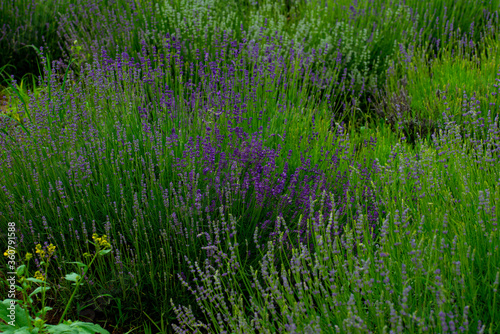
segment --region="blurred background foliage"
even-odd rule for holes
[[[46,0],[9,0],[1,2],[0,68],[4,68],[8,78],[12,75],[19,81],[24,75],[40,76],[36,51],[28,45],[43,47],[52,60],[57,60],[62,68],[74,59],[73,69],[78,72],[83,64],[91,62],[103,47],[111,58],[125,51],[137,61],[142,56],[153,57],[154,47],[159,54],[164,49],[165,35],[175,36],[178,42],[187,46],[180,53],[186,62],[195,62],[197,55],[195,50],[211,52],[221,47],[225,33],[251,46],[257,42],[261,43],[259,53],[262,58],[270,37],[281,38],[284,46],[292,42],[297,52],[311,53],[327,47],[326,64],[332,75],[337,67],[353,81],[353,86],[345,91],[350,100],[355,97],[359,110],[368,110],[368,98],[373,95],[373,90],[382,88],[387,78],[387,73],[394,69],[399,51],[423,46],[423,52],[441,58],[441,48],[450,42],[452,33],[479,47],[487,31],[490,38],[497,38],[499,0],[390,1],[374,0],[367,1],[347,0],[308,1],[304,0],[255,1],[247,0],[167,0],[163,1],[121,0]],[[479,59],[487,55],[485,51],[478,54]],[[289,51],[283,47],[283,56]],[[403,73],[395,73],[400,79]]]

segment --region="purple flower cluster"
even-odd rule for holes
[[[320,204],[327,212],[333,208],[330,198],[320,199],[321,192],[333,192],[341,213],[347,212],[355,200],[366,200],[366,209],[375,227],[378,215],[374,193],[366,187],[355,199],[356,185],[350,183],[348,166],[354,163],[355,153],[341,125],[335,131],[329,130],[330,121],[325,113],[312,110],[312,134],[307,126],[292,123],[296,110],[309,110],[313,104],[327,111],[329,97],[319,99],[303,88],[312,80],[324,85],[324,77],[310,66],[315,57],[295,53],[287,62],[279,55],[281,46],[266,50],[267,65],[240,56],[231,62],[224,61],[225,46],[230,54],[242,55],[247,45],[226,40],[214,59],[201,50],[198,63],[185,64],[180,54],[181,45],[167,36],[162,53],[147,55],[136,60],[124,52],[113,60],[104,49],[86,69],[77,82],[71,72],[66,81],[60,82],[61,74],[47,66],[42,84],[48,93],[29,102],[24,127],[15,127],[8,136],[2,135],[0,142],[2,174],[0,181],[2,185],[0,219],[19,222],[20,226],[31,222],[33,231],[43,231],[50,239],[66,245],[64,258],[78,256],[77,246],[87,240],[86,223],[108,234],[114,245],[116,275],[126,279],[124,266],[134,266],[131,276],[140,276],[148,270],[134,265],[142,259],[145,268],[155,262],[156,250],[161,249],[165,262],[161,275],[166,277],[165,285],[177,285],[168,273],[177,270],[191,276],[182,263],[175,267],[171,260],[181,254],[201,260],[215,255],[200,248],[198,235],[207,233],[207,238],[216,242],[218,232],[209,227],[215,220],[231,215],[240,217],[238,233],[251,240],[256,230],[263,246],[270,240],[291,249],[294,234],[304,243],[311,238],[311,230],[302,222],[291,224],[285,236],[279,237],[279,216],[294,223],[301,215],[317,221],[320,217],[311,210]],[[357,165],[367,182],[373,176],[371,162]],[[293,84],[295,97],[288,97],[277,92]],[[258,245],[252,245],[247,252],[247,257],[255,263]],[[314,132],[321,120],[327,125],[327,133]],[[35,232],[30,235],[35,242],[39,237]]]

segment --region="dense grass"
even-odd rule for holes
[[[498,111],[499,73],[498,1],[319,1],[82,1],[36,3],[59,12],[55,36],[44,45],[33,37],[24,44],[32,43],[41,70],[36,81],[22,76],[33,69],[0,64],[9,102],[0,121],[0,240],[7,242],[6,222],[16,222],[18,265],[37,244],[56,245],[55,255],[48,260],[38,253],[30,262],[39,277],[58,288],[47,291],[48,303],[54,308],[47,323],[58,323],[69,301],[75,306],[65,315],[71,319],[86,316],[108,329],[186,333],[435,332],[499,332],[500,236],[498,230],[500,188]],[[76,269],[72,261],[85,263],[94,250],[93,233],[107,236],[111,250],[109,258],[96,257],[75,295],[70,281],[59,279]],[[1,10],[12,15],[21,1],[11,1]],[[22,25],[23,16],[16,15],[8,31]],[[20,44],[10,37],[0,43]],[[46,302],[33,300],[35,307]]]

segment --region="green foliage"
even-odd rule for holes
[[[162,319],[175,320],[176,304],[204,308],[216,312],[190,327],[210,327],[220,333],[223,325],[214,317],[220,310],[234,332],[251,333],[250,324],[258,322],[265,328],[284,327],[290,316],[304,333],[361,316],[372,330],[382,332],[389,320],[363,298],[384,302],[382,313],[391,314],[409,286],[414,290],[408,296],[409,314],[435,319],[436,312],[472,309],[471,325],[485,318],[491,332],[497,331],[499,238],[495,223],[499,209],[482,207],[500,199],[497,167],[492,152],[456,134],[479,130],[473,126],[454,127],[442,113],[462,121],[464,98],[471,108],[470,93],[474,92],[483,116],[499,101],[492,86],[499,65],[497,27],[482,12],[497,9],[499,1],[392,1],[306,1],[143,1],[93,1],[67,12],[61,7],[61,29],[68,37],[63,43],[73,63],[57,83],[48,57],[42,58],[43,80],[31,95],[26,76],[18,83],[5,76],[11,101],[5,117],[26,130],[34,124],[31,115],[39,114],[50,119],[49,128],[36,132],[36,138],[25,138],[27,150],[12,153],[33,156],[33,160],[10,156],[0,179],[12,193],[11,198],[1,193],[2,213],[21,221],[33,216],[35,232],[45,231],[44,219],[50,222],[50,232],[61,241],[61,259],[80,258],[90,251],[87,237],[68,232],[68,218],[81,217],[72,229],[85,230],[85,220],[107,230],[120,257],[115,264],[100,257],[110,250],[97,251],[91,263],[60,261],[60,268],[75,265],[86,273],[93,262],[94,286],[84,285],[79,273],[59,275],[76,288],[68,298],[63,317],[74,299],[78,310],[96,304],[119,324],[140,321],[132,314],[145,314],[160,332],[167,331]],[[276,163],[281,172],[286,162],[292,171],[301,164],[300,148],[307,147],[307,156],[319,169],[328,166],[322,155],[324,143],[341,152],[339,172],[348,172],[351,185],[365,183],[381,202],[377,230],[386,236],[362,243],[355,236],[370,239],[365,209],[358,200],[347,211],[345,234],[335,240],[324,225],[313,231],[314,248],[309,255],[301,245],[291,251],[266,243],[267,249],[249,257],[242,254],[256,227],[266,216],[253,201],[242,206],[239,199],[213,200],[216,205],[229,204],[209,218],[205,213],[192,213],[196,200],[193,189],[207,187],[207,180],[176,172],[173,167],[193,138],[216,138],[213,129],[228,136],[235,123],[246,133],[259,133],[265,147],[281,150]],[[273,69],[276,78],[289,69],[287,82],[263,81],[246,107],[248,115],[260,115],[239,123],[230,105],[219,105],[209,99],[221,89],[221,83],[204,82],[199,72],[219,55],[221,78],[236,70],[247,70],[250,78],[258,77],[258,66],[266,63],[264,54],[282,33],[281,49],[275,53],[285,59],[283,68]],[[218,246],[221,252],[233,251],[211,279],[202,281],[209,293],[197,301],[175,275],[191,271],[184,258],[205,266],[205,242],[201,234],[180,242],[171,221],[172,213],[186,229],[211,230],[232,224],[237,233],[228,233]],[[22,286],[25,301],[15,305],[19,329],[46,331],[100,331],[95,325],[65,321],[52,327],[42,320],[49,308],[43,305],[45,293],[54,293],[43,279],[28,276]],[[125,50],[133,57],[148,56],[152,68],[121,80],[116,72],[102,77],[103,83],[78,80],[86,68],[98,72],[92,61],[104,61],[93,49],[103,45],[108,57],[115,58]],[[323,78],[335,78],[329,87],[317,88],[309,78],[299,79],[300,64],[289,63],[287,44],[306,54],[328,47],[327,54],[312,56],[311,73],[326,69]],[[77,186],[67,183],[66,174],[73,166],[58,164],[67,156],[76,155],[95,173]],[[170,185],[171,204],[164,203],[160,187],[151,188],[151,207],[140,207],[137,199],[149,179]],[[246,47],[258,42],[261,46],[254,56],[246,49],[234,58],[229,45],[220,46],[225,32],[247,42]],[[138,143],[121,166],[94,158],[98,141],[108,159],[130,143]],[[179,102],[175,117],[167,117],[172,110],[157,102],[155,92],[166,87]],[[370,266],[359,279],[349,276],[362,261],[382,261],[390,273],[383,277],[380,270]],[[79,119],[81,112],[90,115],[97,138],[89,147],[88,124],[76,122],[70,130],[68,117]],[[148,105],[147,124],[159,131],[147,138],[138,110]],[[190,98],[189,82],[204,85],[193,106],[182,103]],[[163,65],[170,70],[145,85],[142,76]],[[328,277],[325,268],[336,268],[335,285],[321,287],[319,277]],[[304,304],[285,285],[284,279],[303,286]],[[192,44],[178,51],[165,33]],[[346,139],[335,139],[334,132],[347,119]],[[190,161],[186,170],[200,176],[205,168]],[[235,258],[244,266],[235,273],[224,272]],[[490,146],[498,144],[486,128],[479,133]],[[224,152],[230,152],[231,144],[227,137],[216,142]],[[39,197],[28,206],[24,196],[37,188]],[[292,258],[311,271],[291,272]],[[420,328],[414,318],[399,314],[417,333]],[[178,143],[167,143],[168,130],[177,129]],[[361,164],[381,172],[368,180]],[[258,282],[274,293],[261,294],[250,284]],[[237,77],[237,89],[243,96],[247,89],[241,76]],[[431,281],[430,274],[441,269],[441,285]],[[437,301],[430,289],[437,286],[446,302]],[[232,300],[233,308],[215,306],[213,301]],[[337,296],[341,306],[332,298],[319,299],[317,291]],[[151,158],[152,149],[166,150],[159,160]],[[279,316],[270,317],[270,304],[279,308]],[[52,185],[59,185],[70,192],[56,194]],[[36,310],[31,306],[42,295],[42,309]],[[332,311],[332,317],[324,317],[322,302]],[[166,56],[162,62],[153,53],[153,47]],[[126,21],[135,28],[130,32],[118,23]],[[28,274],[27,266],[18,267],[19,276]],[[461,262],[462,275],[450,269]],[[6,315],[7,299],[0,309],[0,316]],[[340,87],[335,84],[343,74],[347,79]],[[350,113],[338,114],[342,102]],[[260,276],[256,265],[272,274]],[[239,167],[231,172],[241,176],[245,167]],[[276,215],[279,203],[268,203]],[[321,98],[332,93],[331,105]],[[60,139],[51,147],[49,135]],[[392,279],[389,289],[379,282]],[[404,211],[405,231],[399,226]],[[322,219],[332,227],[332,216]],[[91,183],[90,192],[78,191]],[[355,160],[347,161],[354,147]],[[400,272],[403,263],[411,274]],[[426,275],[419,272],[421,266],[429,269]],[[236,247],[237,241],[245,241],[245,247]],[[368,290],[372,278],[379,281]],[[422,256],[415,263],[415,250]],[[298,222],[312,223],[310,217]],[[160,223],[150,216],[163,217]],[[35,233],[25,238],[36,240]],[[185,61],[180,67],[179,54]]]
[[[58,44],[60,40],[57,32],[59,27],[57,18],[59,16],[58,12],[64,12],[65,1],[55,0],[45,0],[41,1],[25,0],[9,0],[0,2],[0,11],[1,15],[0,24],[2,27],[0,42],[0,69],[10,64],[9,75],[14,75],[15,79],[19,80],[29,73],[37,78],[39,74],[38,56],[35,50],[29,46],[44,47],[46,53],[50,52],[53,59],[58,59],[62,57],[62,52]],[[1,81],[0,84],[5,85]]]
[[[395,104],[401,109],[402,117],[407,122],[418,124],[422,135],[429,135],[437,129],[444,129],[445,121],[444,115],[454,120],[457,124],[462,125],[469,111],[477,105],[483,116],[489,115],[493,119],[499,114],[498,107],[500,101],[498,97],[498,89],[496,83],[496,73],[500,68],[500,59],[497,55],[499,42],[491,37],[485,38],[483,49],[480,53],[477,47],[471,47],[468,43],[464,44],[456,37],[440,50],[439,57],[431,57],[420,48],[416,50],[410,61],[402,59],[407,57],[400,51],[398,57],[402,76],[404,77],[403,86],[398,89],[399,81],[398,76],[392,74],[387,80],[387,95],[394,94],[403,94],[397,90],[403,89],[403,93],[408,95],[407,101],[403,103],[397,103],[387,106],[385,114],[379,113],[384,118],[395,119]],[[431,129],[426,129],[426,123],[432,123]],[[472,131],[474,127],[463,125]],[[481,134],[480,138],[485,138],[485,134]],[[393,119],[392,124],[397,123]]]
[[[72,302],[79,287],[83,282],[90,267],[96,258],[108,254],[111,250],[105,235],[100,238],[95,233],[93,237],[95,243],[89,242],[96,247],[93,257],[89,254],[86,255],[92,258],[89,264],[78,262],[68,262],[78,266],[81,270],[80,274],[75,273],[67,274],[65,278],[68,281],[72,281],[75,287],[71,296],[57,325],[47,324],[45,318],[47,314],[53,308],[45,306],[46,296],[46,292],[51,289],[47,281],[50,261],[54,255],[56,247],[52,244],[47,247],[42,247],[39,243],[36,247],[36,254],[39,256],[43,270],[35,272],[35,277],[29,277],[29,265],[30,259],[34,256],[30,253],[26,253],[25,261],[29,264],[27,265],[23,264],[16,269],[16,274],[19,284],[14,286],[16,291],[20,291],[24,300],[6,299],[0,302],[0,317],[5,323],[0,322],[0,330],[4,333],[49,333],[53,334],[64,333],[87,333],[92,334],[96,333],[109,334],[109,332],[98,325],[79,321],[64,320],[65,316]],[[36,310],[35,298],[41,294],[41,309]],[[9,286],[13,283],[6,280],[5,281]],[[9,254],[6,250],[5,255]]]
[[[18,300],[6,299],[0,303],[0,319],[6,322],[4,323],[0,323],[0,331],[5,334],[40,333],[52,333],[50,334],[66,333],[85,334],[83,333],[93,334],[97,333],[108,334],[110,333],[98,325],[79,321],[74,321],[68,320],[56,325],[45,324],[41,318],[32,318],[25,309],[22,308],[17,304]],[[9,317],[11,307],[15,308],[13,320]]]

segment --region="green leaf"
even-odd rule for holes
[[[17,276],[19,276],[19,277],[24,275],[26,266],[24,265],[22,265],[18,267],[16,271]]]
[[[46,328],[49,333],[59,334],[60,333],[72,333],[76,334],[80,333],[77,328],[72,328],[69,326],[65,324],[59,324],[57,325],[46,325]]]
[[[41,284],[45,283],[45,281],[31,277],[27,278],[26,281],[28,281],[37,283],[41,283]]]
[[[50,287],[39,287],[37,288],[28,296],[31,297],[41,292],[46,291],[50,289]]]
[[[30,332],[28,327],[17,328],[10,325],[8,325],[0,323],[0,332],[6,334],[31,334],[34,332]]]
[[[70,281],[77,282],[81,279],[81,275],[79,275],[75,273],[70,273],[72,274],[66,274],[65,279]]]
[[[72,322],[68,321],[64,321],[64,322],[58,325],[47,325],[46,327],[48,332],[56,334],[63,333],[73,333],[78,334],[85,333],[92,334],[96,333],[107,334],[111,334],[107,330],[103,329],[100,325],[83,322],[78,321]]]
[[[79,322],[79,321],[71,324],[70,326],[78,328],[80,333],[87,333],[94,334],[92,333],[110,334],[110,333],[99,325],[98,324],[94,324],[83,322]]]
[[[49,311],[53,309],[53,308],[46,306],[44,308],[36,312],[35,316],[38,318],[39,317],[43,314],[45,314]]]
[[[40,311],[47,312],[53,309],[52,307],[46,306]]]
[[[107,250],[103,250],[99,251],[99,255],[102,256],[107,254],[112,250],[110,249],[105,249]]]
[[[14,326],[9,325],[10,328],[20,329],[24,327],[29,327],[30,323],[29,324],[28,319],[33,320],[26,312],[21,306],[16,303],[12,304],[11,301],[19,302],[18,300],[6,299],[0,303],[0,318],[8,324],[13,322]],[[12,309],[12,305],[16,305],[14,307],[14,317],[10,318]]]

